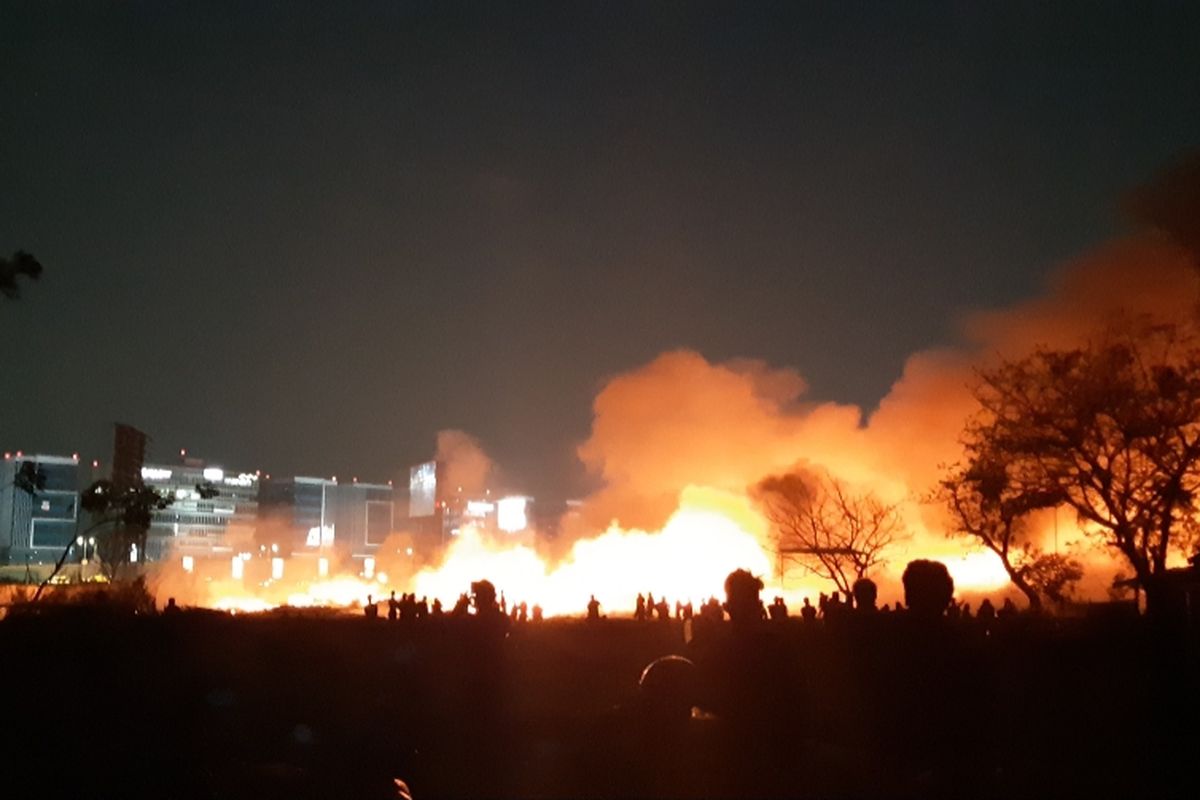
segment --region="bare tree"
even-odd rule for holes
[[[1029,524],[1029,515],[1032,511],[1057,505],[1060,495],[1055,491],[1042,492],[1018,490],[1010,481],[1005,462],[976,452],[975,457],[967,466],[955,465],[940,482],[931,499],[943,505],[949,512],[953,526],[951,534],[974,538],[998,556],[1014,585],[1026,596],[1033,611],[1042,610],[1044,598],[1059,603],[1065,601],[1070,585],[1082,578],[1082,568],[1078,561],[1065,556],[1042,551]]]
[[[884,562],[884,552],[892,545],[906,538],[903,523],[895,505],[887,504],[870,492],[855,494],[841,481],[831,476],[803,471],[766,478],[754,487],[754,496],[773,527],[778,552],[781,558],[797,564],[812,574],[831,581],[849,597],[854,583]]]
[[[1200,486],[1200,351],[1192,332],[1178,325],[1136,320],[1109,327],[1095,342],[1074,350],[1043,350],[984,372],[976,392],[981,411],[967,423],[963,438],[967,473],[979,477],[1003,463],[1003,484],[999,501],[991,496],[987,513],[1004,519],[1006,502],[1019,512],[1041,506],[1064,505],[1076,512],[1084,528],[1126,559],[1153,610],[1163,601],[1160,579],[1170,553],[1190,553],[1197,540],[1196,493]]]

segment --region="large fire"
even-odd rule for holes
[[[282,606],[360,606],[368,598],[411,592],[450,607],[474,580],[490,579],[512,603],[539,604],[547,615],[581,614],[593,593],[608,614],[629,613],[639,592],[693,603],[721,593],[725,575],[741,567],[763,576],[767,596],[781,595],[791,604],[835,587],[793,566],[781,575],[766,522],[749,498],[748,487],[802,465],[823,471],[900,509],[909,538],[885,554],[885,565],[870,576],[880,584],[881,603],[900,599],[899,576],[908,560],[933,557],[947,564],[960,596],[1013,590],[997,557],[962,538],[949,537],[945,515],[923,501],[949,465],[962,458],[962,426],[976,406],[969,387],[977,368],[1001,356],[1022,355],[1035,346],[1076,347],[1113,313],[1193,320],[1200,279],[1190,254],[1151,235],[1116,241],[1063,268],[1041,297],[968,319],[959,346],[921,351],[908,358],[896,382],[874,409],[808,399],[804,378],[794,370],[743,359],[714,363],[693,350],[670,351],[607,381],[594,399],[592,429],[576,454],[601,487],[583,503],[583,530],[573,530],[567,552],[465,528],[433,567],[413,571],[411,560],[386,563],[381,547],[381,571],[325,574],[298,556],[282,566],[282,576],[190,580],[158,588],[198,605],[244,611]],[[1080,596],[1104,597],[1119,566],[1061,514],[1044,521],[1034,544],[1045,552],[1068,553],[1086,563]],[[439,433],[438,460],[446,463],[450,486],[484,489],[492,464],[472,437],[457,431]]]
[[[251,591],[242,583],[212,581],[196,603],[216,609],[240,613],[260,612],[281,606],[359,608],[368,599],[383,600],[393,591],[440,601],[448,610],[474,580],[489,579],[511,604],[540,605],[547,617],[581,615],[593,594],[608,614],[625,615],[633,611],[638,593],[698,605],[711,596],[721,597],[724,579],[732,569],[744,568],[763,578],[768,596],[781,595],[792,605],[833,587],[792,567],[783,572],[772,553],[767,522],[745,496],[689,486],[682,494],[678,508],[659,531],[623,529],[614,524],[598,536],[576,540],[565,557],[555,560],[541,554],[535,546],[518,543],[468,527],[457,536],[438,566],[426,568],[406,577],[347,575],[309,581],[266,580]],[[988,553],[957,550],[942,557],[962,592],[996,591],[1009,582],[997,558]]]

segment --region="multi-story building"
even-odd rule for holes
[[[240,536],[250,541],[257,519],[259,476],[257,472],[235,472],[194,459],[187,459],[180,465],[148,464],[141,468],[141,477],[144,485],[170,497],[173,501],[167,508],[154,512],[147,542],[147,558],[153,560],[164,558],[169,552],[202,557],[230,552],[238,543],[230,539]],[[217,492],[214,496],[204,497],[209,486]]]
[[[17,453],[5,454],[0,471],[0,563],[18,564],[27,563],[35,564],[55,562],[69,543],[77,536],[81,477],[78,456],[62,456]],[[30,471],[42,486],[31,492],[20,487],[18,477],[22,470]]]
[[[264,479],[260,485],[258,538],[260,547],[268,547],[289,553],[307,553],[334,552],[343,557],[363,557],[373,554],[391,532],[394,519],[394,491],[391,485],[360,482],[340,483],[335,479],[296,476],[282,479]]]

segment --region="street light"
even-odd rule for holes
[[[76,537],[76,545],[81,546],[80,577],[80,582],[84,582],[86,578],[86,572],[85,568],[89,562],[89,546],[94,557],[96,540],[94,536],[85,539],[81,536]]]

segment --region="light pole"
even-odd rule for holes
[[[94,535],[86,539],[82,536],[76,537],[76,544],[82,548],[80,567],[80,583],[86,582],[86,567],[89,562],[88,553],[89,545],[92,549],[93,556],[96,542]]]

